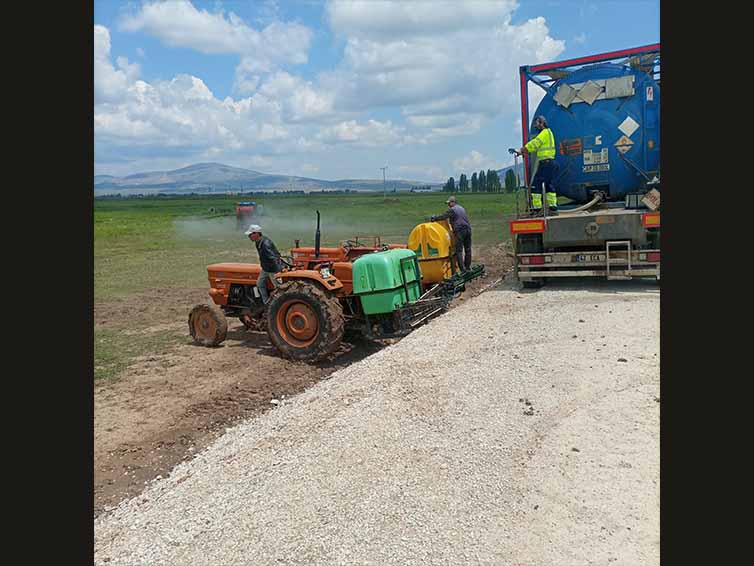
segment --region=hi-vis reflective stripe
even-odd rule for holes
[[[512,234],[523,233],[537,233],[544,232],[545,228],[545,223],[544,219],[536,219],[534,220],[518,220],[510,221],[510,231]]]
[[[648,213],[642,214],[642,225],[645,227],[655,227],[660,226],[660,212],[655,212],[653,213]]]

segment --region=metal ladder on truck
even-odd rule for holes
[[[632,279],[631,274],[632,266],[631,262],[632,250],[631,240],[620,240],[616,241],[606,241],[606,272],[607,280],[628,280]],[[624,262],[623,258],[611,257],[611,248],[625,248],[627,251],[627,258]],[[623,264],[627,262],[627,266],[624,270],[622,274],[611,274],[611,266],[619,263]]]

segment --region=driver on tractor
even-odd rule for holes
[[[278,289],[279,285],[275,276],[278,272],[282,271],[284,266],[280,254],[275,245],[269,237],[263,235],[261,227],[256,224],[251,224],[245,233],[255,244],[257,250],[262,271],[259,276],[256,284],[263,302],[266,305],[269,301],[269,295],[267,287],[267,281],[270,280],[274,288]]]

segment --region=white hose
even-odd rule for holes
[[[601,201],[603,199],[598,193],[590,202],[577,208],[559,212],[558,216],[562,216],[567,214],[574,213],[586,210]]]

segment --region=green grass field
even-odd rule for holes
[[[102,301],[160,288],[201,286],[206,284],[206,265],[222,261],[256,262],[256,254],[252,244],[235,226],[235,204],[239,197],[214,197],[119,199],[96,199],[94,205],[94,267],[95,301]],[[446,210],[445,194],[388,193],[386,202],[382,194],[367,193],[350,195],[266,196],[257,198],[256,202],[263,205],[265,213],[256,220],[284,255],[293,246],[295,238],[299,238],[302,245],[313,245],[316,225],[315,209],[321,212],[322,245],[332,245],[356,235],[380,235],[385,243],[406,243],[409,234],[415,225]],[[506,218],[516,210],[513,195],[491,194],[469,194],[459,196],[459,201],[467,210],[472,222],[474,244],[494,244],[508,238]]]

